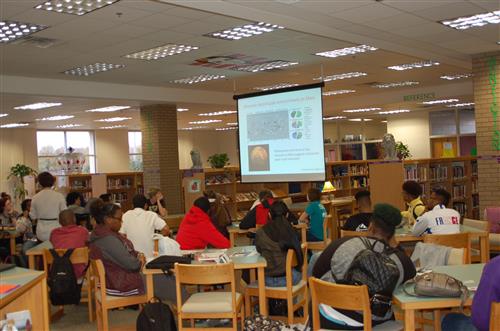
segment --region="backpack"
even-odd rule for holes
[[[173,313],[168,305],[163,303],[159,298],[155,297],[146,304],[140,313],[137,318],[136,325],[136,331],[177,331],[177,329]]]
[[[399,279],[400,274],[397,264],[388,256],[394,252],[394,250],[386,246],[382,252],[375,251],[373,247],[377,244],[376,240],[372,245],[369,240],[365,238],[359,238],[363,243],[365,247],[354,258],[344,276],[343,280],[337,282],[352,285],[367,285],[371,309],[373,315],[383,318],[388,317],[387,314],[391,311],[392,295]]]
[[[79,304],[81,296],[81,287],[77,284],[77,280],[73,268],[70,257],[74,249],[68,249],[63,256],[59,256],[55,249],[49,249],[50,252],[53,257],[53,262],[50,269],[48,279],[48,285],[50,289],[50,298],[52,305],[62,305]]]

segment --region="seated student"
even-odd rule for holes
[[[422,193],[422,188],[418,182],[414,181],[406,181],[402,187],[403,190],[402,195],[405,202],[408,207],[406,211],[401,212],[402,217],[406,219],[410,225],[413,225],[418,217],[422,215],[426,210],[425,206],[420,197]]]
[[[350,231],[367,231],[370,221],[372,214],[372,208],[371,203],[370,192],[366,190],[362,190],[355,194],[355,198],[358,209],[358,214],[353,215],[348,218],[345,223],[342,229]]]
[[[269,212],[270,206],[274,203],[272,192],[268,190],[266,190],[259,193],[259,201],[260,203],[256,204],[245,216],[239,225],[240,229],[249,229],[254,228],[258,225],[262,225],[266,224],[270,217]],[[260,199],[261,195],[263,199]]]
[[[148,200],[149,210],[154,212],[158,214],[161,218],[166,218],[168,214],[162,192],[157,188],[150,188],[148,192],[149,202]]]
[[[81,193],[72,191],[67,194],[66,199],[67,208],[73,211],[74,214],[85,214],[87,213],[85,209],[85,208],[82,207],[82,204],[84,204],[84,199]]]
[[[349,267],[356,256],[360,251],[366,248],[363,240],[367,239],[375,251],[381,252],[389,248],[390,252],[389,257],[395,262],[399,270],[399,277],[396,286],[415,276],[416,272],[414,265],[408,256],[398,247],[391,249],[389,244],[393,238],[396,226],[400,225],[401,219],[400,211],[388,204],[376,204],[374,208],[371,220],[369,225],[367,238],[359,237],[345,237],[332,242],[323,252],[317,260],[313,268],[313,277],[320,278],[333,282],[337,279],[342,280]],[[320,305],[320,318],[321,328],[332,329],[345,329],[354,330],[363,329],[363,318],[359,313],[351,311],[336,310],[329,306],[324,305]],[[384,318],[372,315],[372,322],[374,326],[382,323],[392,318],[392,312],[389,312]]]
[[[204,196],[208,198],[210,203],[209,217],[216,228],[222,234],[227,238],[229,238],[229,233],[227,229],[227,226],[231,225],[232,222],[230,214],[222,198],[222,195],[217,193],[213,191],[204,192]]]
[[[445,316],[442,321],[442,331],[486,331],[490,330],[491,303],[496,302],[500,302],[500,285],[498,280],[500,279],[500,256],[497,256],[489,261],[484,268],[482,274],[477,290],[474,295],[471,310],[471,317],[465,315],[460,313],[450,313]]]
[[[320,201],[321,197],[321,191],[316,188],[310,188],[308,192],[307,197],[310,202],[306,208],[305,212],[302,213],[299,218],[299,222],[309,222],[309,228],[307,232],[307,242],[323,241],[323,224],[324,220],[327,215],[327,211],[321,203]]]
[[[36,245],[37,241],[36,237],[33,231],[33,222],[29,214],[31,206],[31,199],[25,199],[21,204],[22,213],[16,221],[16,233],[23,237],[23,252],[28,249]]]
[[[251,210],[258,206],[258,205],[262,203],[262,201],[273,198],[273,193],[269,190],[262,190],[264,191],[260,191],[258,195],[258,199],[256,200],[255,200],[250,209]]]
[[[153,237],[155,230],[160,231],[163,236],[168,236],[170,232],[168,225],[165,222],[158,214],[152,211],[148,210],[148,200],[143,194],[138,194],[133,197],[133,205],[134,209],[130,210],[123,214],[123,223],[120,229],[120,233],[125,235],[133,244],[136,250],[144,254],[146,258],[153,257],[154,246]]]
[[[286,286],[286,258],[288,249],[294,249],[297,256],[298,266],[292,270],[293,285],[298,284],[302,277],[301,268],[303,259],[300,242],[296,233],[287,219],[288,209],[286,205],[281,201],[275,201],[271,206],[270,211],[272,219],[268,222],[256,232],[255,240],[256,250],[267,260],[267,266],[265,270],[265,280],[266,286],[275,287],[282,287]]]
[[[429,211],[418,217],[411,233],[416,236],[420,236],[424,234],[454,234],[460,232],[460,215],[456,210],[452,209],[446,208],[451,198],[450,193],[443,189],[437,188],[439,189],[433,189],[428,204]]]
[[[89,239],[89,233],[87,229],[81,226],[76,225],[76,218],[74,213],[69,208],[60,212],[59,219],[60,227],[53,230],[50,235],[50,241],[55,249],[65,249],[86,247]],[[85,264],[77,264],[73,266],[76,278],[79,279],[83,277],[85,272],[86,266]]]
[[[11,226],[15,225],[15,221],[18,214],[14,211],[12,201],[9,195],[5,194],[4,194],[2,198],[0,198],[0,225],[5,226]]]
[[[210,203],[207,197],[200,197],[195,200],[193,205],[185,216],[180,225],[177,235],[176,240],[180,245],[182,250],[203,249],[210,245],[216,248],[230,248],[230,241],[220,233],[212,223],[208,215],[210,208]]]

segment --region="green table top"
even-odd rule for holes
[[[24,268],[17,267],[1,272],[0,273],[0,284],[4,285],[6,284],[19,285],[19,287],[9,292],[0,295],[0,301],[12,294],[21,289],[22,286],[30,282],[44,273],[43,271],[37,271]]]

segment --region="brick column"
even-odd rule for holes
[[[481,54],[473,57],[474,91],[476,127],[476,134],[478,157],[478,184],[481,218],[485,207],[496,206],[500,206],[500,108],[498,104],[500,103],[500,87],[496,84],[500,84],[500,52]]]
[[[141,106],[141,121],[143,160],[144,178],[144,185],[146,193],[150,187],[159,187],[164,195],[169,214],[183,213],[184,211],[182,196],[182,191],[179,167],[178,140],[177,127],[177,113],[175,105],[163,104],[158,105]]]

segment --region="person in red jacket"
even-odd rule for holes
[[[176,239],[180,246],[181,250],[203,249],[210,245],[216,248],[230,248],[230,241],[218,231],[211,221],[208,215],[210,208],[210,203],[207,197],[200,197],[194,201],[193,205],[185,216],[179,227]]]

